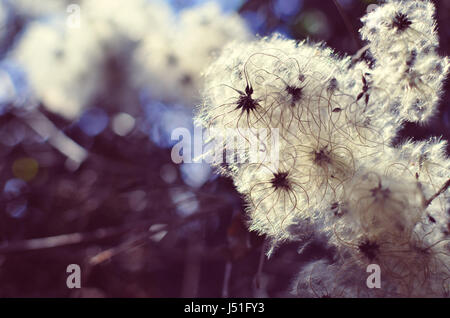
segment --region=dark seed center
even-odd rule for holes
[[[287,190],[291,188],[290,182],[288,178],[288,173],[286,172],[278,172],[277,174],[276,172],[270,182],[275,189],[278,189]]]
[[[371,261],[375,259],[380,247],[376,242],[372,242],[368,240],[366,240],[361,243],[358,246],[359,251]]]
[[[408,18],[406,14],[401,13],[397,13],[392,23],[393,27],[394,27],[400,32],[406,30],[412,23]]]

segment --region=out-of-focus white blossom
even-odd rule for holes
[[[206,67],[228,42],[235,40],[247,40],[251,38],[249,31],[244,22],[237,14],[224,15],[217,4],[213,3],[206,4],[181,11],[177,23],[173,25],[166,23],[161,32],[149,33],[142,42],[135,55],[135,69],[134,73],[140,86],[148,88],[154,98],[170,101],[180,102],[190,105],[197,103],[200,99],[200,90],[202,86],[202,74]]]
[[[22,66],[25,70],[34,92],[48,109],[69,119],[73,119],[80,115],[83,108],[87,106],[94,96],[96,91],[101,83],[101,75],[100,71],[102,52],[95,38],[86,35],[87,28],[65,28],[63,20],[57,20],[50,22],[33,22],[28,27],[14,51],[13,56]]]
[[[66,4],[49,1],[44,3],[43,11],[36,11],[30,1],[23,1],[16,4],[16,10],[22,10],[29,16],[46,16],[45,21],[30,23],[19,40],[13,55],[25,69],[35,93],[45,107],[69,119],[75,119],[97,97],[108,89],[108,69],[110,60],[120,60],[125,78],[134,89],[144,88],[151,93],[152,98],[163,101],[172,101],[181,102],[186,105],[192,105],[199,100],[202,71],[224,45],[233,39],[248,39],[250,35],[243,21],[236,15],[223,15],[217,5],[210,4],[185,10],[177,18],[168,5],[162,1],[132,0],[128,1],[114,0],[101,0],[97,1],[79,1],[80,26],[67,26],[68,11],[58,9]]]
[[[169,6],[161,0],[148,1],[146,0],[130,0],[126,1],[118,0],[98,0],[96,1],[82,0],[80,6],[82,20],[81,23],[86,23],[89,27],[89,32],[94,33],[96,38],[109,48],[113,48],[120,45],[125,40],[136,42],[140,41],[144,36],[164,33],[168,26],[174,23],[174,18]],[[120,50],[120,47],[115,48]]]

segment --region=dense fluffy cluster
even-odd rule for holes
[[[386,89],[387,96],[391,101],[388,105],[395,102],[402,106],[393,108],[399,112],[402,119],[423,122],[433,115],[440,95],[435,93],[441,91],[443,81],[448,71],[448,58],[440,58],[435,51],[438,45],[438,41],[434,16],[434,5],[427,1],[392,1],[387,5],[382,6],[362,19],[364,26],[361,30],[362,38],[370,42],[370,50],[377,62],[377,67],[372,71],[374,86]]]
[[[70,119],[76,119],[86,107],[95,103],[96,98],[106,90],[112,69],[118,65],[123,69],[121,73],[129,75],[124,79],[132,89],[145,89],[149,91],[153,99],[172,102],[179,102],[189,106],[197,101],[201,87],[200,76],[204,68],[210,61],[211,56],[232,39],[249,39],[249,33],[243,21],[236,15],[224,15],[216,4],[208,4],[183,10],[178,18],[169,6],[161,1],[134,0],[126,1],[116,0],[82,1],[71,11],[63,1],[56,2],[48,0],[43,2],[45,7],[33,6],[31,1],[18,1],[15,5],[15,9],[30,17],[38,15],[40,19],[32,19],[11,56],[25,69],[36,95],[48,109]],[[73,22],[79,16],[80,20],[79,24]]]
[[[312,286],[317,279],[330,280],[332,276],[348,296],[359,296],[361,290],[353,284],[358,284],[367,291],[364,280],[357,283],[358,272],[364,277],[367,264],[375,263],[381,267],[384,286],[375,296],[420,296],[447,295],[450,285],[448,225],[450,161],[445,154],[446,142],[435,139],[424,142],[407,142],[395,148],[391,142],[405,121],[425,122],[433,115],[450,65],[448,58],[437,55],[438,38],[435,30],[434,7],[429,1],[389,1],[362,18],[364,25],[360,32],[369,45],[360,59],[342,57],[323,45],[304,41],[299,43],[276,35],[248,43],[234,42],[226,47],[205,74],[204,101],[197,114],[197,123],[209,131],[209,142],[223,145],[223,151],[235,151],[238,161],[215,164],[233,179],[236,187],[246,199],[250,228],[271,238],[274,246],[280,242],[297,238],[298,229],[307,222],[326,235],[339,252],[334,264],[312,264],[303,271],[319,266],[331,269],[315,271],[317,277],[308,282],[310,275],[300,274],[296,284]],[[259,151],[267,154],[276,147],[280,155],[274,160],[252,161],[249,149],[255,138],[260,144]],[[230,140],[220,141],[228,130],[234,130],[241,139],[238,147]],[[278,135],[278,143],[272,138],[259,138],[257,131],[264,128]],[[312,287],[311,295],[318,295],[317,288]]]

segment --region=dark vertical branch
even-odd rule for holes
[[[191,237],[188,242],[188,246],[186,250],[185,264],[181,294],[181,298],[193,298],[198,297],[198,292],[200,283],[201,269],[201,257],[198,256],[203,252],[204,248],[204,238],[203,236],[205,228],[202,225],[201,234],[197,237]]]
[[[338,2],[337,0],[333,0],[334,3],[337,8],[338,11],[341,16],[348,31],[352,36],[356,49],[360,49],[362,47],[360,39],[358,34],[355,29],[351,23],[349,18],[342,7]]]
[[[232,263],[231,261],[227,261],[225,265],[224,275],[224,279],[222,291],[222,297],[224,298],[228,298],[229,296],[229,288],[231,275],[232,267]]]
[[[425,203],[425,207],[428,207],[434,199],[440,195],[441,194],[445,192],[450,186],[450,179],[448,180],[447,180],[445,184],[441,187],[441,189],[428,199]]]

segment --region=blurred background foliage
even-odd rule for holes
[[[110,59],[107,69],[108,89],[77,120],[71,121],[50,112],[30,98],[26,72],[6,58],[8,52],[27,27],[29,17],[17,14],[8,18],[8,33],[0,44],[0,297],[223,297],[287,297],[291,281],[303,263],[315,258],[330,257],[331,252],[319,242],[310,242],[299,255],[297,242],[279,248],[271,259],[261,262],[265,239],[246,230],[243,203],[230,180],[215,176],[207,165],[193,164],[174,165],[170,159],[171,131],[178,126],[192,128],[192,110],[176,103],[168,104],[153,100],[144,92],[135,90],[125,79],[121,59]],[[254,34],[265,35],[278,32],[295,39],[309,38],[325,42],[341,53],[353,54],[362,46],[356,34],[361,24],[359,20],[374,1],[364,0],[338,0],[339,10],[334,1],[292,0],[218,0],[223,12],[239,12]],[[448,140],[450,135],[450,90],[448,83],[438,113],[432,122],[426,125],[406,124],[398,141],[408,138],[423,139],[432,136],[442,136]],[[450,1],[436,1],[442,55],[450,55]],[[66,288],[66,267],[71,263],[80,264],[82,272],[82,287],[79,291]],[[199,0],[167,0],[176,12],[204,3]]]

